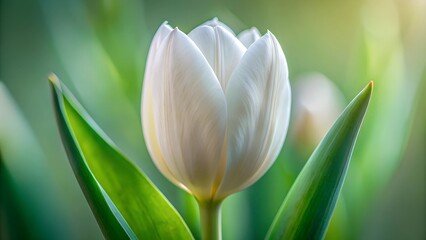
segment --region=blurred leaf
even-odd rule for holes
[[[22,208],[19,203],[19,198],[14,190],[15,190],[16,186],[13,186],[13,182],[10,174],[5,167],[0,153],[0,219],[0,239],[31,239],[32,232],[30,223],[26,217]]]
[[[73,239],[72,228],[69,224],[69,219],[64,208],[67,206],[59,196],[62,192],[58,185],[57,180],[51,171],[53,170],[46,160],[45,154],[42,151],[38,141],[34,135],[30,126],[24,117],[18,105],[6,86],[0,81],[0,147],[1,151],[0,162],[1,186],[0,191],[5,205],[1,206],[0,211],[9,222],[5,223],[5,230],[12,239],[16,239],[28,237],[34,239]]]
[[[231,239],[235,240],[240,239],[256,239],[250,230],[250,207],[248,203],[248,196],[247,192],[239,192],[230,196],[226,198],[222,206],[222,235],[223,239]]]
[[[188,226],[192,233],[195,239],[200,239],[201,237],[200,226],[200,222],[199,209],[198,204],[195,198],[190,194],[185,191],[179,191],[180,202],[179,205],[181,207],[181,211],[178,211],[181,213],[184,220]]]
[[[372,92],[372,82],[364,88],[346,108],[313,153],[296,180],[284,201],[267,235],[267,239],[322,239],[326,231],[344,180],[357,136],[369,102]]]
[[[118,11],[116,18],[110,18],[108,22],[96,17],[104,14],[103,7],[96,7],[98,1],[91,1],[94,5],[82,0],[69,1],[41,0],[40,2],[53,45],[59,61],[63,69],[54,69],[63,77],[62,81],[67,84],[92,116],[97,120],[97,124],[110,136],[114,139],[117,146],[138,165],[143,166],[150,175],[155,166],[150,159],[143,140],[140,118],[140,93],[145,54],[143,47],[148,48],[147,43],[141,38],[145,38],[143,9],[140,2],[130,0],[116,2],[125,8],[121,10],[117,9],[110,11]],[[94,21],[103,22],[107,31],[112,31],[105,35],[97,34],[97,25]],[[131,35],[128,33],[134,28],[138,28],[138,31]],[[122,20],[126,22],[127,27],[123,27]],[[95,14],[93,9],[98,9],[99,13]],[[123,119],[126,119],[126,124],[121,124]],[[119,26],[111,26],[112,22]],[[116,50],[118,44],[122,47]],[[132,11],[125,10],[132,7]],[[109,37],[116,36],[114,40]],[[108,5],[107,1],[101,1]],[[125,18],[124,14],[130,15]]]
[[[160,192],[130,161],[123,156],[109,138],[105,135],[65,88],[61,84],[55,75],[50,79],[59,128],[71,164],[78,180],[105,236],[112,239],[165,239],[192,239],[192,235],[180,216]]]
[[[90,26],[90,30],[94,33],[96,39],[100,44],[104,50],[105,56],[109,58],[112,64],[115,66],[120,77],[120,84],[124,91],[126,97],[128,97],[131,103],[138,103],[137,108],[139,108],[140,96],[140,81],[143,77],[143,72],[148,48],[152,33],[147,30],[145,25],[144,2],[136,0],[104,1],[83,0],[86,15]]]

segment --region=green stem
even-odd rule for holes
[[[201,224],[202,240],[222,240],[221,219],[221,205],[222,201],[199,201],[198,203],[200,212]]]

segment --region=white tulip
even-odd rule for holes
[[[287,131],[289,121],[291,96],[286,59],[280,45],[274,35],[269,31],[261,37],[253,28],[245,38],[245,45],[222,23],[214,19],[192,30],[187,36],[177,28],[173,29],[166,23],[162,24],[155,35],[151,44],[146,66],[142,102],[142,120],[145,140],[150,154],[156,166],[169,180],[195,196],[198,201],[221,201],[227,196],[247,187],[259,179],[273,164],[282,147]]]

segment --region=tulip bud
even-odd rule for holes
[[[343,95],[335,84],[321,74],[313,74],[307,75],[298,80],[295,89],[295,96],[294,115],[295,119],[294,124],[294,135],[298,148],[303,152],[310,153],[321,140],[337,118],[344,109],[344,99]]]
[[[162,24],[153,38],[147,59],[142,100],[142,122],[146,143],[150,154],[156,166],[169,180],[195,196],[199,202],[220,201],[229,195],[245,188],[259,179],[272,165],[280,151],[286,135],[289,121],[291,96],[286,59],[280,45],[274,35],[269,31],[261,37],[257,30],[251,29],[250,38],[243,37],[246,33],[239,35],[244,39],[251,39],[249,44],[245,41],[246,46],[231,32],[227,26],[215,19],[194,29],[187,35],[176,28],[172,29],[167,23]]]

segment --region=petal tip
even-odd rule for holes
[[[256,34],[260,35],[260,31],[255,27],[254,26],[250,28],[251,31],[255,34]]]
[[[160,25],[159,29],[168,28],[168,29],[172,29],[173,28],[169,25],[167,20],[165,21]]]
[[[173,29],[170,33],[170,37],[172,38],[177,35],[181,33],[184,33],[177,27],[173,28]]]

